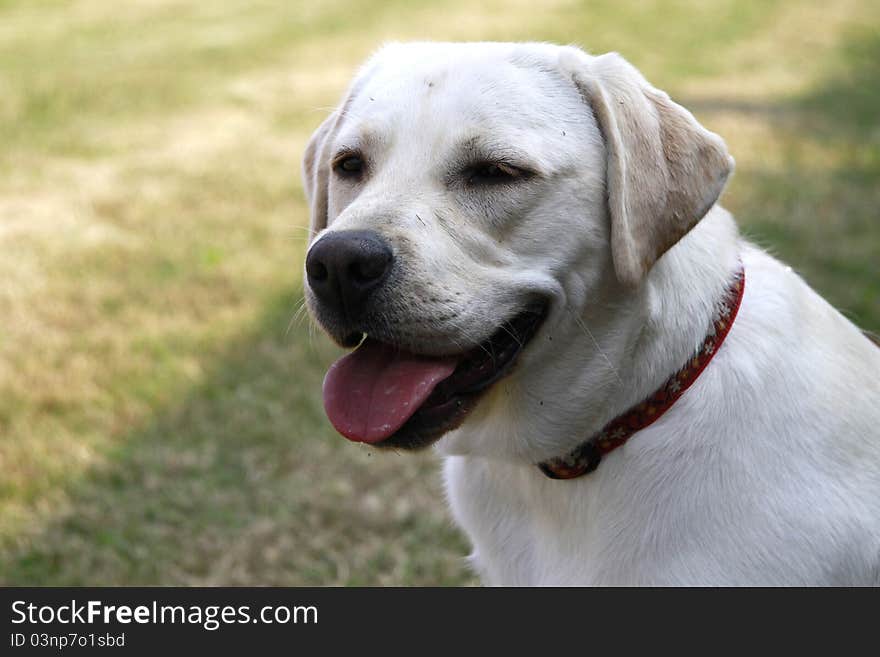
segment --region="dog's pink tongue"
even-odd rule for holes
[[[368,339],[354,351],[335,362],[327,372],[323,385],[324,406],[331,423],[346,438],[359,442],[374,443],[389,437],[400,428],[428,397],[438,383],[451,375],[456,367],[456,359],[419,356]]]

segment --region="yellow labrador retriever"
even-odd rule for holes
[[[338,344],[357,348],[329,368],[324,385],[325,408],[332,425],[347,438],[380,447],[419,448],[434,444],[445,457],[445,477],[452,513],[473,544],[472,564],[486,583],[520,585],[880,585],[880,350],[787,267],[740,238],[734,218],[716,203],[734,166],[725,144],[615,53],[592,57],[575,48],[543,44],[415,43],[387,45],[362,68],[338,109],[317,130],[304,155],[304,177],[312,214],[312,239],[305,263],[307,303],[313,316]]]

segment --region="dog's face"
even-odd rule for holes
[[[306,299],[312,315],[339,344],[358,349],[332,366],[324,385],[325,407],[336,429],[351,439],[383,446],[422,447],[455,428],[501,388],[527,388],[572,331],[586,307],[635,290],[655,260],[693,226],[717,199],[731,166],[722,142],[646,82],[618,56],[592,58],[575,49],[535,44],[413,44],[387,46],[364,67],[339,109],[327,119],[309,143],[304,163],[306,187],[312,206],[312,240],[306,261]]]

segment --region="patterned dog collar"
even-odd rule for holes
[[[599,432],[584,442],[567,455],[539,463],[539,467],[546,476],[553,479],[573,479],[589,473],[597,468],[603,456],[625,443],[632,435],[648,426],[661,417],[696,380],[720,348],[733,324],[743,297],[745,286],[745,271],[741,264],[740,269],[718,309],[709,332],[698,351],[650,397],[611,421]]]

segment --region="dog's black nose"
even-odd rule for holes
[[[364,305],[371,292],[381,285],[391,268],[393,257],[392,251],[379,235],[372,231],[354,230],[329,233],[312,246],[306,259],[306,271],[310,287],[322,303],[351,320],[357,317],[363,310]]]

